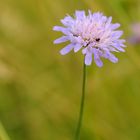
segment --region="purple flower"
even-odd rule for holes
[[[54,43],[56,44],[68,41],[70,41],[70,44],[63,48],[60,52],[63,56],[64,55],[68,53],[72,50],[74,50],[74,52],[78,52],[82,48],[82,52],[85,56],[85,64],[87,65],[91,65],[92,59],[93,55],[94,56],[94,60],[97,66],[102,67],[103,64],[101,60],[101,57],[108,59],[112,62],[114,63],[118,62],[118,58],[117,58],[110,52],[125,52],[124,47],[127,47],[123,44],[125,40],[119,38],[122,36],[123,32],[119,30],[115,30],[121,25],[117,23],[115,24],[111,24],[112,18],[113,17],[109,17],[109,18],[98,12],[93,14],[89,11],[87,16],[86,16],[84,11],[76,11],[75,14],[74,18],[68,15],[63,19],[62,18],[61,22],[64,26],[65,27],[59,26],[54,26],[53,30],[62,32],[65,35],[55,40]]]
[[[133,23],[130,28],[132,33],[133,34],[129,37],[128,42],[132,44],[133,45],[135,45],[140,44],[140,23],[136,22],[138,23]]]

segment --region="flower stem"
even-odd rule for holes
[[[83,114],[84,109],[85,95],[85,91],[86,77],[86,67],[85,62],[85,58],[84,56],[83,65],[83,76],[82,91],[81,103],[80,107],[79,118],[76,132],[75,136],[75,140],[79,140],[80,136],[80,132],[82,124]]]

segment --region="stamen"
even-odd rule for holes
[[[98,42],[100,41],[100,38],[97,38],[95,39],[97,43]]]

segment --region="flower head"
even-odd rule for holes
[[[91,65],[92,59],[93,55],[94,56],[94,60],[97,66],[101,67],[103,64],[100,58],[102,57],[110,60],[111,62],[115,63],[119,60],[110,52],[123,52],[126,50],[122,49],[126,46],[123,44],[125,40],[119,38],[122,36],[123,32],[119,30],[115,30],[121,25],[117,23],[115,24],[111,24],[112,18],[113,17],[109,17],[109,18],[98,12],[93,14],[89,11],[87,16],[86,16],[84,11],[76,11],[75,14],[74,18],[68,15],[65,18],[61,20],[61,22],[64,26],[65,27],[59,26],[54,26],[53,30],[62,32],[65,35],[55,40],[54,43],[56,44],[68,41],[70,41],[70,44],[63,48],[60,52],[63,56],[64,55],[68,53],[72,50],[74,50],[74,52],[78,52],[82,48],[82,52],[85,56],[85,64],[87,65]]]

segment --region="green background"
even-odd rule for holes
[[[105,15],[113,17],[113,22],[118,22],[122,25],[120,29],[124,30],[123,38],[127,39],[131,35],[131,31],[130,27],[132,23],[140,21],[140,0],[0,0],[0,122],[0,140],[73,140],[77,122],[81,95],[82,71],[83,57],[80,52],[76,53],[70,53],[65,56],[61,56],[58,51],[67,44],[53,45],[53,40],[61,36],[63,34],[52,31],[53,26],[57,25],[61,25],[60,20],[67,14],[73,15],[76,10],[86,10],[91,9],[93,12],[102,11]],[[104,65],[102,68],[98,68],[94,63],[89,67],[87,69],[86,99],[83,124],[81,134],[81,140],[140,140],[140,45],[134,46],[127,43],[126,53],[117,53],[116,56],[120,59],[116,65],[104,59]]]

